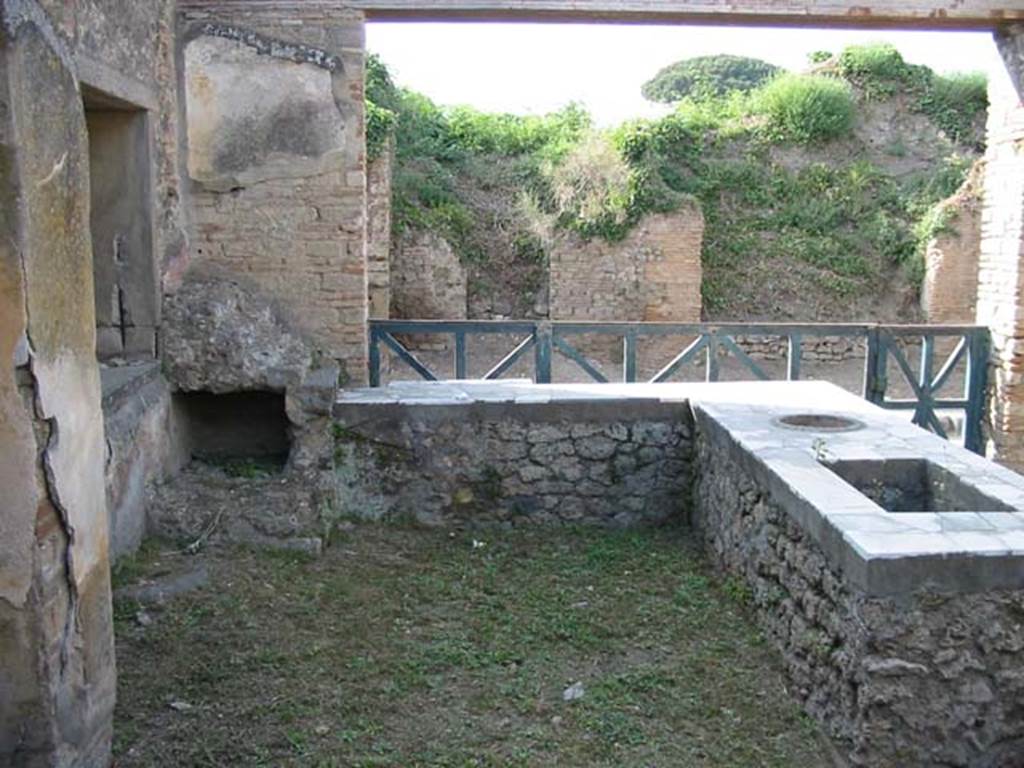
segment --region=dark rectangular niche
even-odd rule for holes
[[[840,460],[823,464],[830,470],[888,512],[948,512],[1015,511],[1012,507],[982,492],[952,472],[925,459],[888,459],[884,460]]]
[[[194,458],[213,461],[253,460],[283,466],[287,459],[290,448],[289,422],[285,410],[285,396],[279,392],[251,391],[220,394],[199,391],[176,394],[178,404],[187,421],[191,452]]]

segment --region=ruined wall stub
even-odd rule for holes
[[[410,229],[395,239],[391,256],[390,317],[405,319],[465,319],[467,315],[467,277],[466,272],[453,248],[445,239],[430,231]]]
[[[696,203],[688,202],[672,213],[648,215],[636,225],[621,242],[609,242],[599,239],[584,240],[574,235],[561,235],[550,251],[550,318],[557,320],[652,321],[699,322],[701,309],[701,252],[704,224],[702,212]]]
[[[921,292],[921,305],[930,324],[972,324],[976,314],[978,278],[978,263],[981,239],[981,189],[983,164],[975,165],[966,181],[956,194],[941,203],[942,216],[949,217],[948,223],[927,244],[925,255],[925,274]]]
[[[183,2],[182,72],[188,140],[188,173],[193,185],[195,236],[193,255],[206,274],[242,275],[272,299],[295,328],[313,338],[325,356],[338,361],[355,382],[366,376],[367,278],[364,223],[366,192],[363,111],[363,17],[333,2],[290,2],[265,3]]]
[[[26,1],[0,4],[0,184],[4,200],[0,207],[0,360],[0,485],[3,489],[0,529],[0,764],[24,766],[106,765],[109,761],[115,688],[107,518],[103,470],[104,447],[99,375],[96,359],[90,235],[88,151],[84,115],[73,56],[38,4]]]
[[[1019,470],[1024,468],[1024,318],[1021,305],[1024,271],[1020,268],[1024,255],[1024,104],[1021,99],[1024,89],[1024,23],[1002,29],[995,37],[1007,70],[990,82],[990,103],[983,205],[983,226],[978,278],[977,323],[990,327],[992,336],[988,420],[989,454]]]

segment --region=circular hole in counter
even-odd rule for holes
[[[859,420],[844,416],[834,414],[812,413],[802,413],[783,416],[776,419],[772,422],[781,428],[818,432],[845,432],[857,430],[864,428],[865,424]]]

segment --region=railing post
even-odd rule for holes
[[[624,382],[629,383],[637,382],[637,333],[635,328],[631,328],[625,333],[624,337],[623,360],[624,360],[623,377]]]
[[[864,398],[873,403],[878,404],[884,402],[887,385],[886,374],[887,356],[886,343],[881,331],[875,326],[866,331],[867,344],[864,381]]]
[[[541,321],[536,324],[534,333],[535,337],[535,375],[536,383],[541,384],[551,383],[552,347],[552,329],[549,321]]]
[[[716,330],[712,327],[707,334],[706,361],[706,382],[717,382],[719,378],[719,369],[718,350],[719,344]]]
[[[976,330],[971,333],[969,345],[966,382],[968,402],[965,415],[964,434],[964,447],[978,454],[984,454],[984,438],[982,428],[986,403],[989,356],[989,339],[987,331]]]
[[[379,387],[381,384],[381,366],[380,343],[378,330],[371,324],[369,327],[369,346],[368,351],[369,383],[370,387]]]
[[[455,362],[455,378],[459,380],[467,378],[466,332],[462,330],[457,330],[454,332],[455,340],[454,352]]]
[[[927,428],[933,418],[938,419],[934,412],[933,399],[931,393],[932,375],[934,359],[934,336],[930,334],[922,334],[920,369],[918,380],[920,394],[913,421],[920,426]]]
[[[788,335],[787,379],[791,381],[799,380],[801,368],[802,344],[802,338],[800,333],[792,333]]]

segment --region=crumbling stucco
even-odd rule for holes
[[[0,601],[0,691],[0,762],[22,766],[105,765],[109,760],[115,682],[108,559],[107,515],[103,479],[103,436],[98,368],[96,364],[90,235],[88,153],[82,102],[71,56],[34,2],[0,6],[0,95],[0,143],[5,218],[3,293],[12,308],[3,314],[7,372],[15,372],[17,387],[4,375],[3,412],[12,416],[11,443],[4,443],[4,463],[23,473],[4,489],[4,525],[12,536],[0,538],[0,580],[12,601]],[[24,593],[25,576],[32,586]]]
[[[237,38],[208,34],[213,25],[205,25],[204,34],[186,43],[184,52],[186,107],[188,114],[188,167],[190,176],[210,190],[223,191],[271,179],[298,178],[323,172],[338,164],[345,142],[343,115],[333,95],[334,79],[342,74],[340,59],[321,52],[303,57],[277,55],[276,48],[284,45],[267,40],[264,47],[243,36]]]

